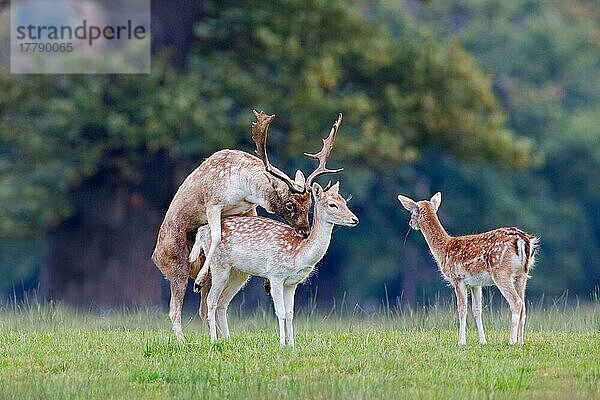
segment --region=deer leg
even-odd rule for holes
[[[218,302],[216,310],[218,322],[223,339],[229,339],[229,331],[227,317],[227,310],[230,303],[233,298],[245,284],[249,277],[249,275],[239,271],[231,271],[229,278]]]
[[[279,325],[279,329],[280,347],[285,347],[285,307],[283,291],[283,282],[272,282],[271,292],[274,305],[275,312],[278,319]]]
[[[263,284],[265,292],[267,296],[271,296],[271,285],[270,281],[266,278],[264,278]]]
[[[457,300],[457,305],[459,321],[459,335],[458,344],[462,346],[466,345],[466,325],[467,303],[467,291],[465,283],[462,281],[458,281],[454,286],[455,291]]]
[[[152,259],[163,274],[168,279],[171,293],[169,309],[169,316],[175,336],[179,342],[183,342],[185,339],[182,331],[181,316],[183,302],[186,289],[187,280],[190,272],[189,265],[186,260],[187,250],[185,233],[171,226],[163,224],[160,229],[156,246],[152,255]]]
[[[212,277],[211,288],[208,294],[207,299],[208,316],[207,317],[210,331],[211,343],[215,341],[217,337],[216,310],[220,296],[227,283],[229,276],[229,269],[216,272],[211,270]]]
[[[208,294],[210,291],[212,284],[212,276],[209,270],[205,277],[205,278],[202,282],[200,301],[199,310],[199,316],[203,321],[207,321],[208,312],[207,301]]]
[[[472,302],[472,309],[478,330],[479,340],[481,344],[487,344],[482,321],[482,290],[481,286],[471,286]]]
[[[203,252],[202,240],[202,236],[198,236],[199,234],[199,228],[196,232],[195,239],[190,243],[188,243],[189,251],[188,261],[190,262],[194,278],[196,278],[200,270],[204,263],[205,258]],[[196,241],[198,241],[198,245],[196,245]]]
[[[516,278],[515,283],[516,290],[522,301],[522,305],[521,310],[519,322],[517,336],[517,344],[524,344],[524,328],[526,316],[525,292],[527,280],[528,279],[527,275],[523,275]]]
[[[496,276],[492,275],[493,280],[503,296],[509,304],[511,312],[511,326],[509,340],[509,344],[515,344],[517,341],[517,333],[522,311],[523,302],[516,290],[514,286],[511,274],[506,273],[499,276],[496,273]]]
[[[294,302],[295,292],[297,285],[292,286],[284,286],[283,289],[284,304],[285,310],[285,322],[287,330],[288,344],[291,348],[295,346],[293,325],[294,309]]]
[[[211,280],[212,278],[209,270],[201,284],[201,292],[199,308],[198,312],[200,317],[203,321],[207,321],[207,304],[206,299],[211,286]],[[205,258],[204,254],[202,252],[197,256],[199,257],[190,263],[190,278],[196,279],[201,268],[204,264]],[[192,247],[193,243],[187,247]]]
[[[207,206],[206,211],[208,223],[211,235],[211,243],[204,263],[196,278],[193,289],[196,293],[200,293],[202,281],[207,273],[217,247],[221,239],[221,216],[222,206],[218,205],[210,205],[212,206]]]
[[[174,332],[178,341],[182,343],[185,339],[182,330],[181,316],[183,301],[186,290],[187,276],[178,276],[180,275],[170,278],[170,287],[171,293],[169,317],[172,323],[172,329]]]

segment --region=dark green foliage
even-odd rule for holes
[[[408,218],[394,199],[399,192],[424,198],[441,189],[445,196],[440,217],[451,233],[464,234],[504,225],[517,225],[541,236],[543,248],[531,293],[560,293],[566,288],[587,295],[597,283],[598,268],[600,217],[597,211],[600,187],[589,182],[599,168],[598,135],[600,86],[597,11],[583,0],[563,2],[439,1],[408,4],[286,0],[274,6],[269,1],[207,1],[195,29],[197,39],[184,69],[175,70],[162,55],[155,55],[151,75],[18,76],[0,68],[0,237],[29,239],[51,233],[80,212],[75,197],[98,180],[117,190],[153,193],[156,207],[163,212],[182,178],[212,152],[225,147],[252,150],[249,131],[253,108],[277,115],[268,140],[273,162],[289,173],[296,167],[308,172],[315,164],[301,153],[316,151],[339,111],[345,116],[330,163],[331,167],[343,166],[342,191],[354,195],[350,205],[362,220],[358,228],[335,233],[331,248],[313,284],[329,289],[324,298],[348,296],[361,300],[383,298],[385,284],[391,299],[403,292],[409,301],[425,299],[443,287],[423,240],[413,232],[403,246]],[[162,158],[173,172],[166,181],[156,163]]]
[[[443,188],[448,185],[455,192],[446,197],[450,222],[455,231],[465,233],[500,225],[517,224],[539,235],[542,241],[539,269],[534,272],[535,279],[531,281],[531,293],[545,292],[555,296],[567,290],[582,294],[591,293],[600,282],[600,268],[597,261],[600,254],[600,225],[598,219],[598,201],[600,197],[600,187],[595,181],[600,171],[599,143],[600,139],[600,43],[597,39],[600,32],[598,8],[591,2],[581,0],[563,1],[520,1],[516,2],[456,0],[452,1],[433,1],[415,11],[420,20],[452,43],[458,42],[476,57],[484,70],[493,73],[494,89],[508,115],[509,127],[515,132],[535,139],[537,147],[544,155],[544,164],[539,168],[518,173],[496,168],[475,168],[458,164],[442,171],[432,165],[440,160],[433,158],[423,171]]]

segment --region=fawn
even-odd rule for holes
[[[535,260],[535,255],[539,246],[539,239],[514,227],[501,228],[479,234],[452,237],[445,231],[436,214],[441,202],[441,193],[437,192],[429,201],[425,200],[417,202],[403,195],[398,195],[398,199],[406,210],[410,211],[411,217],[409,224],[411,228],[421,231],[443,276],[455,289],[459,319],[459,345],[466,345],[467,288],[470,288],[472,296],[472,310],[475,318],[481,345],[486,343],[481,316],[482,286],[496,285],[509,304],[512,315],[509,344],[524,344],[524,327],[526,315],[525,306],[525,287]]]

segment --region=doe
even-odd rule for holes
[[[227,309],[230,302],[235,295],[244,285],[250,275],[258,276],[269,279],[271,283],[271,293],[279,326],[280,346],[285,346],[285,335],[287,327],[288,346],[294,347],[293,323],[294,307],[294,298],[296,287],[309,276],[328,249],[334,225],[353,226],[358,225],[358,218],[348,209],[345,198],[339,195],[339,182],[332,186],[324,189],[317,183],[313,183],[311,189],[314,199],[314,213],[312,226],[307,240],[299,237],[290,226],[265,217],[227,217],[223,219],[221,240],[216,249],[209,268],[212,276],[212,284],[207,297],[208,309],[208,321],[212,343],[217,339],[217,321],[221,336],[225,339],[230,338],[227,320]],[[210,227],[204,226],[199,228],[191,255],[199,255],[199,248],[208,249],[211,244]]]
[[[512,315],[509,344],[524,344],[524,327],[526,315],[525,306],[525,287],[535,260],[535,255],[539,246],[539,239],[514,227],[501,228],[479,234],[452,237],[445,231],[436,214],[441,202],[441,193],[437,192],[429,201],[425,200],[417,202],[403,195],[398,195],[398,199],[406,210],[411,212],[410,227],[421,231],[443,276],[455,289],[459,319],[459,345],[466,345],[467,288],[471,288],[472,300],[472,310],[475,318],[481,345],[486,343],[481,316],[482,286],[496,285],[509,304]]]

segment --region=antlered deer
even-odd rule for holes
[[[256,122],[252,124],[252,135],[260,158],[239,150],[221,150],[210,156],[185,179],[172,200],[158,233],[157,243],[152,256],[153,261],[170,282],[171,295],[169,315],[174,333],[179,341],[184,341],[181,323],[181,311],[188,277],[197,278],[202,262],[202,256],[192,264],[188,259],[198,227],[207,224],[211,227],[215,245],[220,241],[221,216],[234,215],[256,215],[256,205],[261,206],[271,213],[275,213],[283,218],[294,230],[296,234],[306,237],[309,230],[308,213],[312,200],[306,189],[306,181],[301,171],[297,171],[294,180],[269,163],[266,151],[267,130],[274,117],[254,111]],[[199,290],[201,278],[195,282],[195,290]],[[330,136],[329,140],[332,147],[335,138]]]
[[[343,197],[339,195],[339,182],[331,187],[322,188],[318,183],[314,183],[311,188],[314,198],[314,210],[313,223],[308,238],[304,240],[295,235],[289,226],[270,219],[259,217],[228,217],[223,220],[222,239],[216,250],[212,261],[209,267],[212,275],[212,284],[207,298],[209,327],[212,343],[217,339],[217,317],[220,332],[223,338],[228,339],[227,307],[232,299],[245,283],[251,274],[270,279],[275,312],[279,322],[280,346],[285,346],[285,333],[287,328],[288,345],[294,347],[293,323],[294,305],[294,296],[297,285],[308,277],[327,251],[334,225],[351,226],[358,224],[358,218],[349,210]],[[192,255],[197,254],[200,248],[207,249],[211,246],[211,234],[208,226],[202,226],[198,231]]]
[[[410,227],[421,231],[443,276],[455,289],[459,319],[459,345],[466,345],[467,288],[471,288],[472,300],[472,308],[478,330],[480,344],[486,344],[486,340],[481,317],[482,286],[496,285],[509,304],[512,315],[509,344],[524,344],[524,327],[526,315],[525,306],[525,287],[535,260],[535,255],[539,246],[539,239],[515,227],[501,228],[479,234],[453,237],[444,230],[436,214],[441,202],[441,193],[437,192],[429,201],[415,201],[403,195],[398,195],[398,199],[406,210],[411,212]]]
[[[309,157],[319,159],[319,165],[317,169],[312,172],[304,182],[304,177],[300,171],[296,174],[296,180],[293,185],[288,186],[290,191],[299,194],[307,194],[314,179],[321,174],[339,172],[343,169],[330,170],[326,168],[325,164],[333,147],[336,135],[342,120],[342,114],[340,113],[337,120],[332,127],[329,135],[327,139],[323,139],[323,148],[318,154],[304,154]],[[257,146],[257,153],[264,164],[267,171],[285,181],[286,176],[269,162],[266,150],[266,139],[270,122],[274,116],[264,118],[265,122],[262,126],[258,124],[253,124],[252,131],[252,136]],[[216,226],[209,221],[211,237],[211,244],[207,251],[206,259],[195,281],[194,290],[198,291],[206,275],[208,274],[210,262],[221,237],[220,225]],[[190,261],[197,258],[197,254],[190,254]],[[310,194],[307,203],[310,208]],[[260,114],[257,114],[257,118],[260,122]],[[303,231],[305,238],[307,235],[307,231]]]

